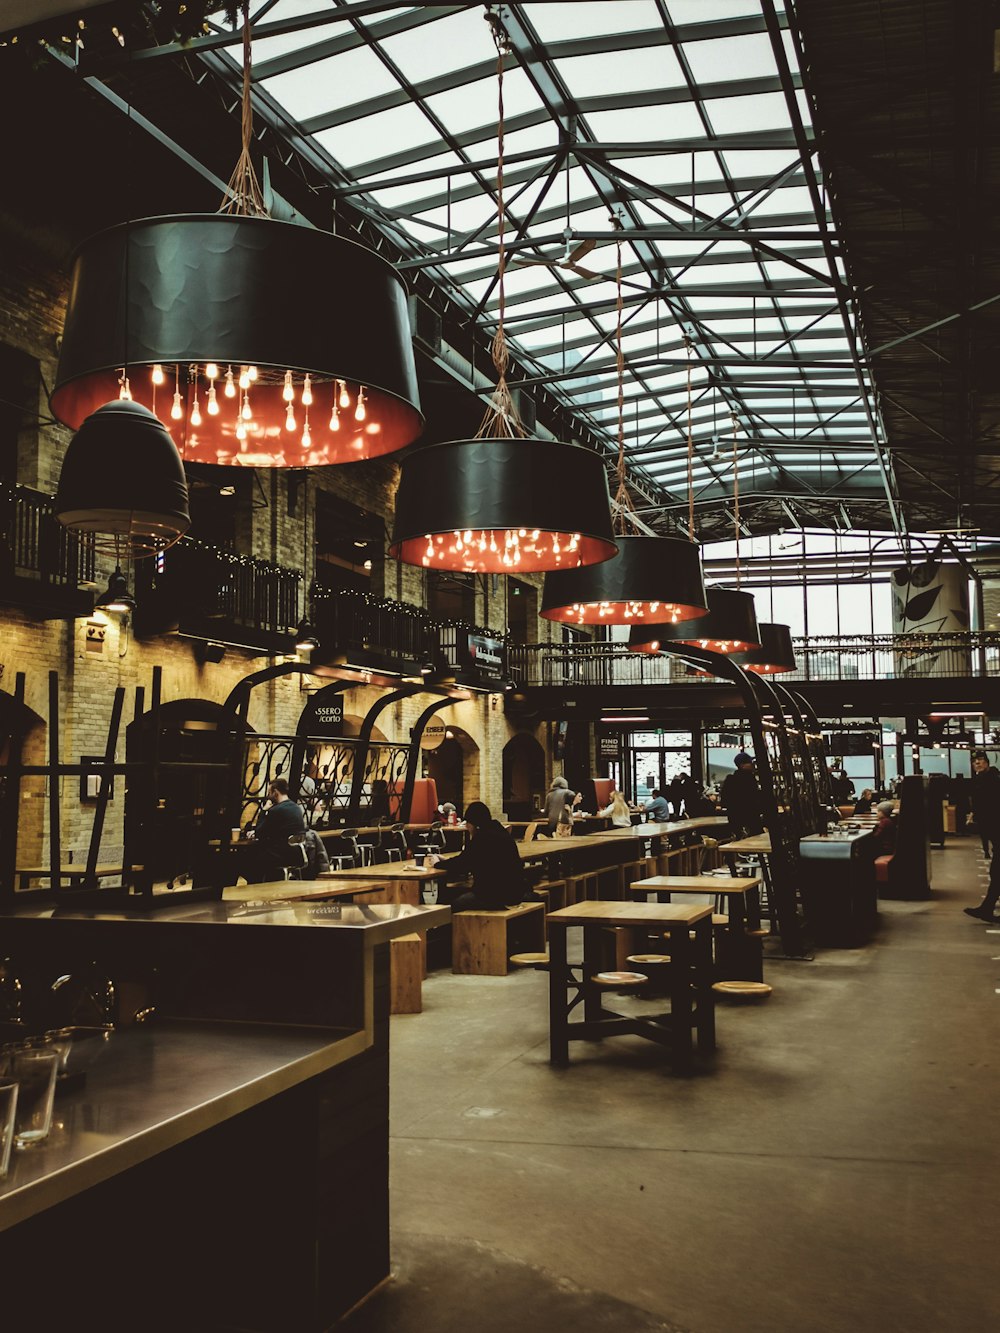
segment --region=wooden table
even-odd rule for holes
[[[741,933],[748,929],[754,930],[760,927],[759,891],[760,877],[707,876],[655,876],[633,882],[628,891],[633,894],[655,893],[657,902],[670,902],[672,893],[698,894],[726,898],[728,902],[729,931]]]
[[[758,855],[771,853],[772,849],[770,833],[764,833],[730,841],[720,846],[720,850],[727,855],[743,854]]]
[[[668,1047],[674,1072],[689,1072],[693,1066],[694,1048],[691,1028],[696,1028],[698,1053],[715,1049],[711,907],[671,904],[615,902],[588,900],[548,914],[549,960],[550,1061],[557,1066],[568,1065],[570,1040],[597,1041],[607,1036],[638,1035]],[[601,969],[601,932],[608,926],[639,927],[667,935],[671,963],[669,988],[670,1010],[666,1015],[624,1016],[604,1007],[605,991],[591,980]],[[571,926],[583,926],[583,964],[568,964],[566,929]],[[568,1017],[583,996],[583,1019],[571,1022]]]
[[[365,894],[363,901],[374,902],[405,903],[420,905],[421,887],[425,884],[442,880],[445,873],[443,864],[430,868],[418,866],[413,862],[397,862],[371,866],[343,868],[320,875],[315,883],[326,885],[342,885],[342,893]]]

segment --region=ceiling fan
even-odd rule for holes
[[[568,227],[564,232],[564,250],[561,256],[552,258],[512,259],[511,263],[520,266],[542,266],[567,270],[590,281],[607,276],[582,267],[579,262],[597,246],[597,240],[593,238],[584,240],[574,248],[572,244],[573,231]]]

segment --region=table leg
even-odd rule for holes
[[[588,1022],[598,1022],[602,1016],[603,1000],[602,993],[590,982],[590,978],[602,970],[601,953],[601,938],[603,926],[585,925],[583,929],[583,947],[584,1019]]]
[[[675,1072],[690,1072],[693,1061],[692,1028],[692,976],[693,952],[691,946],[689,927],[679,923],[669,933],[669,946],[672,962],[670,971],[671,1035],[672,1064]]]
[[[696,923],[694,928],[693,963],[693,982],[696,998],[698,1050],[713,1051],[716,1045],[714,1008],[715,994],[712,988],[713,973],[712,954],[712,930],[710,919]]]
[[[566,1065],[568,1061],[567,1010],[567,995],[570,979],[567,964],[567,930],[561,926],[551,930],[549,942],[549,1008],[550,1030],[550,1063],[557,1065]]]

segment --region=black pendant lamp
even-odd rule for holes
[[[631,650],[648,652],[669,651],[673,647],[690,646],[717,653],[728,655],[754,649],[760,645],[760,634],[756,618],[753,596],[745,591],[714,587],[707,590],[708,611],[704,616],[681,623],[649,624],[632,627],[628,646]]]
[[[498,326],[492,347],[497,384],[478,434],[473,439],[445,442],[415,452],[402,460],[389,555],[406,563],[433,569],[490,573],[537,572],[574,569],[607,560],[616,553],[606,476],[600,456],[581,447],[527,436],[506,381],[508,354],[504,331],[505,213],[503,193],[503,62],[510,45],[499,18],[493,15],[489,21],[498,53],[499,104],[497,186],[498,260]]]
[[[685,539],[638,535],[618,535],[618,554],[604,563],[583,569],[561,571],[545,576],[540,615],[551,620],[580,625],[627,624],[642,620],[657,624],[687,621],[705,614],[708,607],[698,545]]]
[[[760,647],[734,656],[733,660],[746,670],[761,675],[781,674],[796,670],[796,662],[790,629],[787,625],[774,623],[762,622],[758,626],[761,641]]]
[[[95,610],[125,614],[134,612],[136,605],[135,599],[129,594],[127,580],[120,567],[117,567],[109,579],[108,589],[95,601]]]
[[[392,265],[366,247],[326,231],[270,219],[251,162],[250,27],[244,2],[243,149],[220,212],[145,218],[103,231],[84,242],[76,256],[52,406],[57,419],[76,429],[97,406],[115,396],[141,402],[164,421],[186,462],[263,467],[308,467],[357,461],[399,450],[417,438],[422,426],[405,287]]]
[[[508,437],[452,441],[420,450],[403,461],[396,499],[393,537],[388,554],[402,562],[436,569],[509,573],[578,568],[615,555],[606,474],[599,455],[583,448],[546,440]]]
[[[97,548],[125,561],[155,554],[174,543],[190,526],[187,483],[178,451],[169,433],[151,411],[134,401],[114,400],[88,416],[71,441],[63,461],[55,503],[56,518],[71,531],[94,535]]]
[[[563,570],[547,575],[544,582],[540,615],[548,619],[577,625],[628,624],[640,621],[676,623],[704,615],[707,609],[699,547],[693,540],[639,534],[626,483],[624,436],[624,358],[621,341],[623,308],[621,238],[616,238],[618,413],[618,437],[617,488],[615,498],[618,554],[604,563],[577,570]]]

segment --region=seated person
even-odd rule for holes
[[[473,802],[466,808],[465,821],[470,830],[470,840],[463,851],[446,862],[447,881],[472,876],[472,890],[461,889],[450,903],[453,912],[465,910],[496,910],[525,901],[541,901],[531,890],[514,838],[493,816],[484,802]],[[427,859],[432,865],[438,863],[439,857],[432,856]]]
[[[869,788],[864,788],[853,810],[855,815],[871,813],[875,796],[874,790]]]
[[[650,801],[645,804],[643,808],[654,823],[670,819],[670,807],[660,790],[652,790]]]
[[[295,856],[287,841],[291,835],[304,832],[306,827],[302,807],[288,798],[289,786],[287,780],[279,777],[273,781],[268,791],[270,805],[249,835],[247,845],[239,848],[240,856],[238,871],[248,883],[263,883],[281,877],[284,868],[295,863]]]
[[[457,823],[457,810],[455,805],[450,802],[444,802],[438,806],[434,816],[435,821],[439,822],[446,825]]]
[[[598,813],[603,817],[610,817],[613,826],[631,828],[631,812],[622,792],[614,789],[611,794],[611,799],[609,805]]]
[[[885,801],[880,803],[875,807],[880,817],[873,833],[876,847],[875,853],[876,857],[895,854],[897,827],[893,817],[895,806],[892,801]]]

